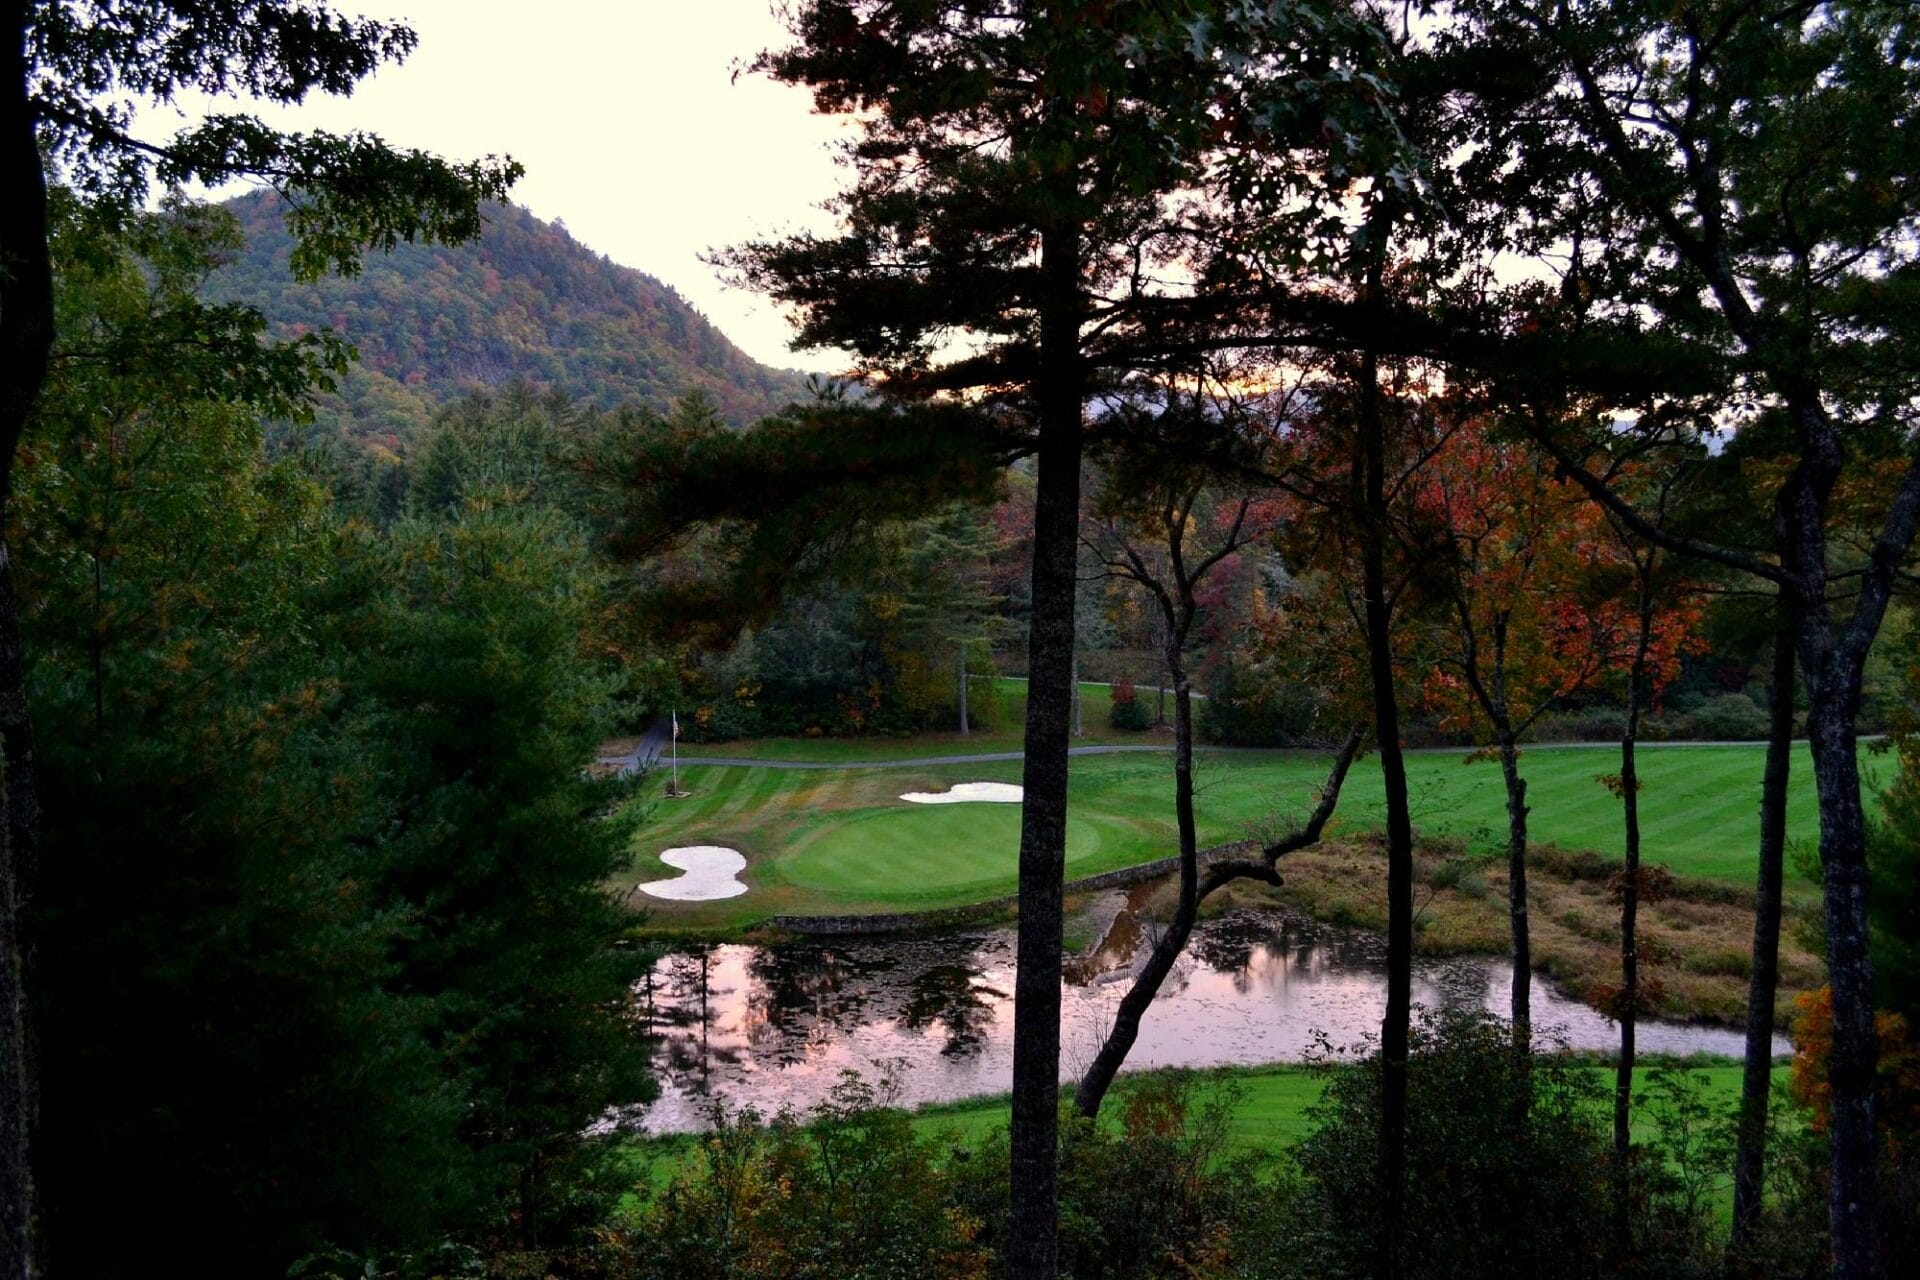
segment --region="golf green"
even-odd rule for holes
[[[670,875],[654,855],[675,844],[717,844],[742,850],[751,864],[743,877],[756,892],[702,910],[731,924],[770,914],[918,909],[955,905],[1008,895],[1015,889],[1020,805],[987,803],[923,806],[899,800],[904,791],[939,791],[962,781],[1020,781],[1019,761],[930,766],[788,770],[755,765],[697,766],[681,770],[688,797],[657,802],[641,833],[633,881]],[[1654,746],[1641,751],[1641,817],[1646,858],[1684,875],[1747,882],[1758,832],[1757,797],[1764,750],[1758,746]],[[1176,847],[1170,754],[1076,756],[1069,775],[1068,876],[1083,876],[1168,856]],[[1198,767],[1196,812],[1203,846],[1276,832],[1297,824],[1324,781],[1328,759],[1315,752],[1205,752]],[[1618,749],[1608,746],[1534,748],[1524,754],[1533,841],[1612,855],[1620,844],[1620,803],[1596,778],[1618,769]],[[1463,752],[1427,752],[1408,757],[1415,823],[1422,832],[1492,852],[1503,840],[1506,798],[1495,763],[1463,764]],[[1376,759],[1356,764],[1329,834],[1378,829],[1384,792]],[[1807,752],[1797,752],[1789,821],[1789,839],[1810,849],[1818,834]],[[1883,758],[1864,759],[1871,807],[1890,767]]]

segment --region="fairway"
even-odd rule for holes
[[[791,883],[837,897],[858,897],[877,880],[900,885],[903,893],[943,901],[958,895],[974,898],[993,896],[1005,882],[1019,838],[1020,810],[1018,805],[977,803],[942,806],[931,815],[922,808],[882,809],[863,813],[796,846],[782,868]],[[1069,878],[1118,865],[1099,857],[1108,820],[1070,815],[1067,831],[1066,858]]]
[[[1018,760],[882,769],[785,770],[754,764],[683,767],[687,798],[658,801],[640,834],[636,864],[622,886],[671,874],[654,856],[671,845],[720,844],[745,852],[750,893],[724,903],[658,906],[662,920],[736,925],[770,915],[932,909],[1011,895],[1014,888],[1020,807],[1000,804],[910,805],[898,797],[910,789],[939,791],[961,781],[1019,781]],[[1646,858],[1683,875],[1747,882],[1758,832],[1757,789],[1765,750],[1757,746],[1655,746],[1641,751],[1641,811]],[[1167,857],[1174,851],[1171,755],[1078,756],[1072,761],[1067,863],[1072,878]],[[1324,780],[1328,760],[1318,753],[1214,751],[1201,755],[1196,808],[1203,847],[1289,827],[1299,820]],[[1619,846],[1620,803],[1594,778],[1617,769],[1618,750],[1607,745],[1533,749],[1524,754],[1534,842],[1612,854]],[[1421,752],[1408,757],[1415,824],[1425,834],[1496,850],[1503,839],[1505,800],[1497,763],[1462,764],[1462,752]],[[1356,764],[1329,835],[1374,830],[1381,824],[1383,788],[1376,759]],[[1818,838],[1809,760],[1804,746],[1798,751],[1789,821],[1789,839],[1807,844]],[[1863,761],[1872,801],[1887,762],[1871,756]]]
[[[1682,875],[1751,881],[1757,845],[1759,786],[1765,754],[1762,744],[1731,746],[1643,745],[1636,758],[1642,784],[1639,800],[1644,859]],[[1528,783],[1529,833],[1532,841],[1617,855],[1622,839],[1622,804],[1596,778],[1619,771],[1617,746],[1534,747],[1523,752],[1520,768]],[[1408,757],[1414,825],[1424,833],[1499,845],[1505,841],[1505,795],[1496,761],[1464,765],[1461,752],[1421,752]],[[1788,842],[1812,847],[1818,840],[1818,823],[1810,754],[1804,743],[1796,745],[1788,816]],[[1343,822],[1375,828],[1383,823],[1384,793],[1377,761],[1356,769],[1340,808]],[[1861,765],[1869,814],[1877,812],[1879,790],[1890,776],[1891,759],[1863,754]]]

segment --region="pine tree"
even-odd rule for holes
[[[291,134],[239,113],[213,117],[155,145],[133,125],[136,105],[167,102],[186,90],[298,103],[314,92],[345,93],[383,62],[405,57],[416,41],[406,27],[341,17],[305,0],[135,0],[106,9],[67,0],[17,1],[0,10],[0,182],[8,194],[0,204],[0,518],[4,518],[15,455],[44,382],[56,333],[47,174],[56,172],[105,216],[141,209],[153,189],[258,176],[298,197],[288,219],[297,237],[296,271],[353,270],[361,250],[417,237],[459,241],[478,233],[481,201],[503,195],[520,170],[509,161],[458,165],[390,146],[372,135]],[[32,929],[40,818],[35,754],[11,558],[0,548],[0,802],[0,1020],[0,1275],[12,1280],[36,1270],[31,1168],[36,1090],[33,1029],[26,1021],[33,967]],[[227,345],[242,369],[256,367],[243,346]]]
[[[1017,967],[1009,1275],[1046,1278],[1055,1274],[1056,1163],[1062,903],[1079,493],[1085,404],[1105,382],[1162,354],[1182,308],[1179,197],[1219,178],[1221,151],[1236,143],[1274,157],[1340,133],[1348,115],[1325,109],[1329,86],[1355,83],[1328,31],[1345,29],[1316,7],[1225,6],[1192,0],[1161,6],[1115,5],[1102,0],[976,0],[940,6],[913,0],[815,0],[793,11],[794,46],[764,54],[757,66],[777,79],[810,88],[821,111],[858,113],[858,134],[846,146],[853,180],[836,202],[842,232],[745,246],[731,257],[742,279],[801,310],[796,344],[850,348],[888,392],[909,397],[977,391],[1019,418],[1037,464]]]

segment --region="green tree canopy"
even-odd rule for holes
[[[512,161],[449,162],[423,152],[395,148],[372,134],[289,133],[244,114],[213,115],[161,142],[148,141],[136,127],[136,111],[192,92],[293,104],[316,92],[345,94],[380,64],[406,56],[416,41],[405,26],[345,18],[310,0],[135,0],[105,6],[73,0],[23,0],[0,11],[0,185],[8,194],[0,204],[0,508],[10,491],[16,452],[46,376],[56,328],[47,185],[52,173],[104,216],[135,214],[158,189],[255,177],[291,194],[298,271],[353,270],[361,250],[419,237],[459,241],[478,232],[481,201],[502,196],[520,170]],[[5,762],[0,852],[0,1190],[0,1276],[26,1276],[34,1271],[33,1139],[35,1079],[29,1009],[40,812],[35,754],[10,557],[0,554],[0,758]],[[255,366],[243,344],[229,347],[243,369]]]

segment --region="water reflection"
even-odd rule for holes
[[[711,1097],[739,1106],[806,1108],[821,1100],[845,1068],[876,1075],[884,1063],[897,1066],[904,1105],[1004,1092],[1010,1085],[1014,941],[1011,929],[998,928],[929,937],[813,940],[774,947],[710,945],[665,957],[636,991],[636,1004],[660,1043],[655,1062],[664,1090],[641,1120],[656,1132],[699,1128]],[[1284,913],[1237,911],[1200,925],[1141,1027],[1129,1067],[1226,1065],[1298,1060],[1323,1037],[1337,1046],[1357,1047],[1376,1032],[1384,1006],[1384,940],[1374,934],[1330,927]],[[1135,970],[1154,943],[1155,925],[1122,908],[1100,947],[1068,964],[1062,1016],[1062,1076],[1075,1077],[1092,1057]],[[1511,978],[1503,961],[1476,957],[1416,961],[1413,1000],[1428,1007],[1508,1008]],[[1538,1028],[1553,1028],[1575,1048],[1608,1049],[1618,1044],[1615,1024],[1535,980],[1532,1003]],[[1648,1022],[1639,1029],[1645,1051],[1741,1054],[1739,1031]]]
[[[936,964],[912,978],[906,1004],[896,1019],[904,1030],[916,1032],[938,1025],[946,1037],[940,1051],[943,1057],[958,1057],[979,1051],[993,1025],[996,1005],[1009,999],[1009,993],[981,983],[982,973],[965,963]]]

